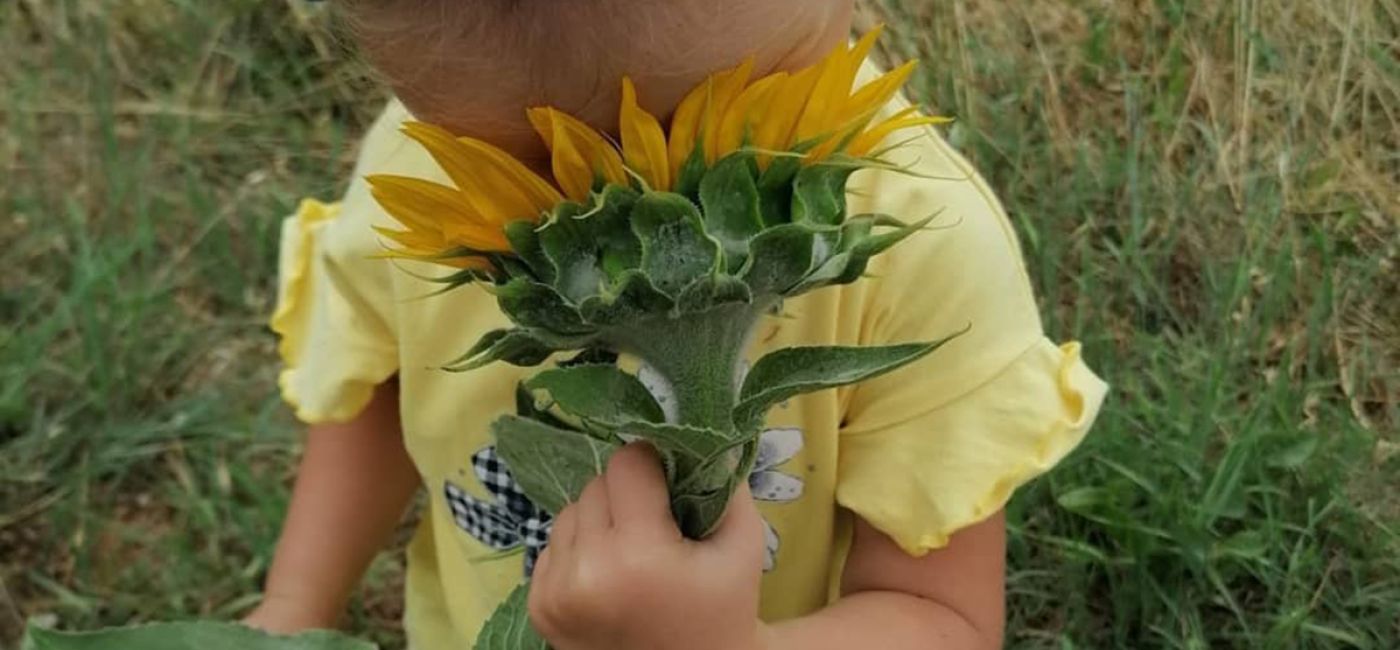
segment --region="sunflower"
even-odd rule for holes
[[[373,196],[404,229],[376,228],[393,245],[384,256],[430,261],[475,271],[499,271],[500,256],[515,254],[505,231],[511,222],[547,222],[562,203],[589,204],[606,185],[633,186],[642,191],[674,192],[694,198],[704,174],[735,152],[750,154],[756,171],[768,186],[789,182],[799,169],[823,163],[837,156],[863,160],[890,134],[904,128],[947,122],[946,118],[919,115],[912,107],[878,122],[874,116],[908,80],[916,62],[906,63],[853,91],[855,76],[881,31],[877,26],[851,46],[838,45],[821,62],[795,72],[780,72],[752,79],[752,60],[711,75],[689,92],[677,106],[665,131],[657,117],[640,107],[633,82],[623,78],[617,143],[576,118],[551,107],[529,108],[527,117],[551,152],[552,183],[500,149],[477,139],[455,136],[440,127],[415,121],[404,124],[403,132],[424,147],[452,180],[452,186],[402,176],[372,175],[367,178]]]

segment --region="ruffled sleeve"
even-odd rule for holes
[[[852,210],[888,213],[908,220],[929,213],[939,214],[929,230],[904,241],[871,265],[870,291],[862,298],[859,343],[873,345],[935,340],[962,333],[921,361],[853,388],[844,399],[845,419],[838,444],[837,501],[916,556],[946,545],[952,534],[1002,509],[1016,488],[1053,467],[1084,438],[1106,394],[1106,385],[1081,361],[1079,344],[1056,345],[1044,336],[1014,232],[1000,206],[981,178],[932,131],[893,154],[920,176],[877,174],[862,180],[862,199]]]
[[[1104,398],[1106,385],[1083,364],[1077,342],[1058,346],[1043,338],[989,381],[949,403],[883,429],[845,432],[841,443],[838,502],[893,538],[909,554],[918,555],[946,545],[953,532],[982,520],[1002,508],[1017,488],[1052,468],[1083,440]]]
[[[355,269],[364,265],[384,266],[384,262],[365,255],[355,260],[356,253],[336,245],[334,226],[342,216],[342,204],[304,199],[294,214],[284,221],[281,240],[278,302],[269,325],[280,338],[278,349],[284,366],[279,376],[280,391],[301,421],[312,423],[351,420],[368,402],[375,386],[393,374],[397,364],[392,335],[376,305],[387,299],[375,268]]]
[[[284,221],[281,240],[278,301],[269,325],[280,338],[279,350],[284,367],[279,377],[280,391],[300,419],[308,423],[344,421],[355,417],[369,401],[375,387],[393,376],[399,366],[398,315],[393,265],[377,257],[384,249],[373,228],[390,223],[370,194],[364,175],[380,172],[419,175],[426,158],[399,133],[399,125],[410,116],[401,103],[392,99],[362,140],[351,181],[341,202],[328,203],[307,199]]]

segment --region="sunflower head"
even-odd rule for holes
[[[527,116],[551,151],[552,183],[493,146],[421,123],[407,123],[405,133],[424,146],[444,169],[454,186],[392,176],[370,176],[372,193],[404,229],[379,231],[396,245],[387,255],[450,264],[463,270],[442,280],[450,286],[485,280],[518,328],[483,340],[467,358],[468,366],[495,359],[535,364],[551,351],[585,347],[640,319],[696,314],[727,305],[773,305],[783,298],[860,278],[870,258],[918,230],[925,222],[905,224],[886,216],[847,216],[845,197],[848,177],[861,168],[884,165],[874,149],[895,130],[945,121],[906,110],[878,122],[874,117],[908,79],[914,63],[905,64],[854,90],[855,76],[879,33],[877,28],[851,46],[838,46],[823,61],[806,69],[753,78],[751,62],[710,76],[680,101],[667,128],[639,105],[633,83],[623,78],[617,142],[553,107],[532,108]]]

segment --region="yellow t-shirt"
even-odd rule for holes
[[[1098,410],[1107,387],[1080,361],[1078,344],[1055,345],[1044,337],[1013,230],[984,180],[930,128],[889,157],[912,165],[922,177],[870,170],[858,172],[849,184],[849,213],[883,212],[908,221],[939,212],[934,229],[917,234],[872,261],[867,278],[850,285],[822,289],[787,302],[784,317],[764,322],[748,359],[794,345],[867,345],[934,340],[971,326],[968,331],[920,362],[857,386],[800,396],[772,410],[751,484],[768,527],[769,564],[763,580],[762,617],[771,620],[798,616],[822,607],[835,597],[854,512],[916,556],[946,544],[950,534],[1001,509],[1014,489],[1056,464],[1081,440]],[[370,225],[393,225],[367,192],[364,174],[393,173],[449,182],[423,150],[396,130],[410,115],[393,101],[366,137],[350,188],[338,205],[307,200],[283,227],[281,297],[271,325],[282,337],[281,389],[299,417],[309,423],[353,418],[366,403],[374,386],[397,374],[405,444],[423,479],[430,502],[410,548],[405,627],[412,647],[421,650],[453,650],[466,647],[539,550],[549,523],[513,486],[491,447],[488,426],[499,414],[513,412],[515,383],[538,370],[499,364],[461,374],[440,370],[490,329],[509,325],[491,297],[475,285],[428,297],[437,287],[415,276],[443,274],[443,267],[370,258],[383,249]],[[887,111],[908,105],[897,98]],[[879,72],[867,65],[865,80]]]

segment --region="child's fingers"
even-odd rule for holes
[[[565,556],[569,556],[574,545],[577,531],[577,523],[578,511],[577,504],[571,504],[563,509],[555,519],[550,532],[547,549],[553,551],[556,564],[566,562]]]
[[[612,519],[607,488],[602,476],[598,476],[588,483],[582,492],[577,502],[572,507],[578,510],[577,538],[581,540],[586,539],[595,534],[610,529],[612,525]]]
[[[704,545],[730,557],[746,558],[756,566],[761,567],[765,550],[764,531],[765,524],[750,491],[747,482],[741,482],[730,501],[722,520],[711,536],[703,541]]]
[[[632,443],[613,453],[604,476],[606,481],[608,501],[615,527],[638,532],[657,532],[669,535],[680,536],[672,517],[665,477],[658,457],[652,447],[646,444]]]

